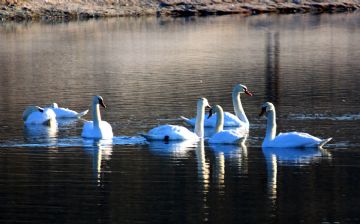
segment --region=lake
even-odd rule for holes
[[[235,16],[176,18],[149,17],[94,20],[63,23],[0,23],[0,207],[0,223],[330,223],[360,223],[360,190],[360,62],[360,13],[347,14],[329,14],[263,15],[247,17]],[[148,142],[138,135],[162,123],[184,125],[179,116],[194,117],[197,97],[206,97],[211,105],[219,104],[227,111],[233,112],[231,96],[232,89],[237,83],[245,84],[254,96],[241,95],[244,109],[251,124],[249,136],[244,146],[214,145],[202,142],[195,144],[187,142]],[[102,118],[111,124],[115,136],[112,141],[96,143],[81,138],[83,120],[67,120],[60,122],[57,128],[29,127],[23,125],[22,113],[27,105],[47,106],[54,102],[77,111],[89,109],[93,95],[101,95],[108,107],[101,110]],[[277,109],[278,132],[295,131],[307,132],[321,138],[334,137],[324,149],[262,149],[261,144],[265,135],[266,119],[258,117],[262,103],[272,101]],[[90,112],[84,119],[91,120]]]

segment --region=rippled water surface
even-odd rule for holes
[[[232,16],[193,18],[127,18],[54,24],[38,23],[17,24],[9,23],[0,24],[0,222],[7,223],[285,223],[360,223],[359,191],[360,187],[360,76],[360,14],[356,14],[259,16],[248,17]],[[251,123],[250,134],[245,146],[213,145],[206,143],[176,142],[168,144],[161,142],[148,142],[138,135],[161,123],[182,124],[178,116],[194,117],[197,97],[206,97],[211,104],[221,104],[226,111],[232,111],[231,91],[236,83],[245,84],[254,93],[254,97],[242,96],[243,105]],[[24,108],[29,105],[47,106],[56,101],[61,106],[81,111],[90,107],[91,97],[96,94],[103,96],[108,108],[102,111],[102,117],[112,125],[115,137],[112,141],[94,142],[80,138],[83,120],[62,120],[57,128],[25,127],[21,118]],[[261,149],[261,143],[265,133],[265,119],[258,117],[261,104],[267,101],[273,102],[277,110],[278,131],[304,131],[323,138],[334,137],[326,149]],[[90,114],[83,118],[91,119]]]

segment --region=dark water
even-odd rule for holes
[[[247,17],[231,16],[196,18],[145,18],[117,19],[56,24],[18,24],[0,23],[0,223],[277,223],[360,223],[359,191],[360,187],[360,76],[360,15],[356,14],[261,16]],[[162,123],[180,124],[179,115],[194,116],[197,97],[207,97],[211,104],[221,104],[226,111],[232,111],[231,90],[236,83],[246,84],[253,93],[253,97],[242,96],[243,105],[251,123],[250,135],[244,147],[224,145],[192,144],[187,142],[167,144],[146,142],[137,134]],[[115,136],[112,142],[93,143],[80,138],[83,121],[65,121],[53,130],[25,128],[20,116],[27,105],[48,105],[53,102],[80,111],[90,107],[91,96],[101,94],[109,107],[102,111],[103,119],[111,123]],[[265,133],[265,119],[258,119],[261,103],[272,100],[277,109],[279,131],[304,131],[323,138],[333,137],[332,142],[323,150],[264,150],[260,146]]]

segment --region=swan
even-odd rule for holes
[[[163,125],[156,127],[152,129],[146,134],[139,134],[144,137],[150,141],[157,140],[172,141],[189,140],[196,141],[204,137],[204,124],[205,108],[210,108],[207,98],[200,98],[197,102],[197,112],[195,128],[194,132],[193,132],[182,126],[174,125]]]
[[[85,138],[100,139],[111,139],[113,138],[113,134],[111,125],[107,122],[101,120],[101,117],[99,105],[100,105],[105,108],[106,108],[106,104],[105,106],[102,96],[94,96],[92,100],[92,115],[93,121],[88,121],[84,123],[82,132],[81,136]]]
[[[268,147],[299,148],[322,147],[333,138],[321,139],[317,137],[311,135],[307,133],[297,132],[280,133],[280,134],[276,136],[276,114],[274,104],[267,102],[262,105],[262,110],[259,116],[261,116],[266,113],[267,123],[266,135],[261,147]]]
[[[217,114],[216,123],[216,125],[214,133],[208,140],[209,143],[214,144],[240,144],[245,140],[247,136],[246,132],[240,130],[244,130],[242,129],[235,129],[223,130],[224,122],[224,113],[222,108],[220,105],[216,105],[210,109],[209,113],[209,117],[213,116],[211,115],[213,114]]]
[[[66,108],[59,107],[57,103],[53,103],[49,108],[50,108],[55,112],[56,116],[56,118],[60,119],[61,118],[79,118],[87,114],[88,112],[88,110],[86,110],[82,112],[77,112],[73,110]]]
[[[22,117],[25,124],[26,125],[35,125],[33,124],[40,125],[38,124],[44,125],[51,126],[55,126],[57,125],[56,120],[56,116],[55,112],[52,109],[48,108],[44,108],[46,109],[36,106],[28,106],[23,113]]]
[[[229,127],[241,127],[247,129],[249,129],[249,122],[246,116],[241,103],[240,96],[241,93],[244,93],[250,96],[254,95],[248,90],[248,89],[245,85],[239,84],[237,84],[233,89],[232,95],[232,99],[235,113],[236,115],[226,112],[224,114],[224,126]],[[206,119],[204,125],[206,127],[215,127],[216,125],[216,116],[215,116],[210,119]],[[191,126],[194,126],[196,122],[196,118],[191,118],[191,119],[181,116],[181,119]]]

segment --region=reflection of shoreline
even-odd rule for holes
[[[331,160],[331,155],[326,149],[312,148],[262,148],[263,153],[265,157],[267,169],[267,181],[268,197],[270,200],[273,207],[275,207],[277,203],[278,189],[278,167],[282,165],[293,166],[301,166],[308,165],[316,161],[323,160]]]

